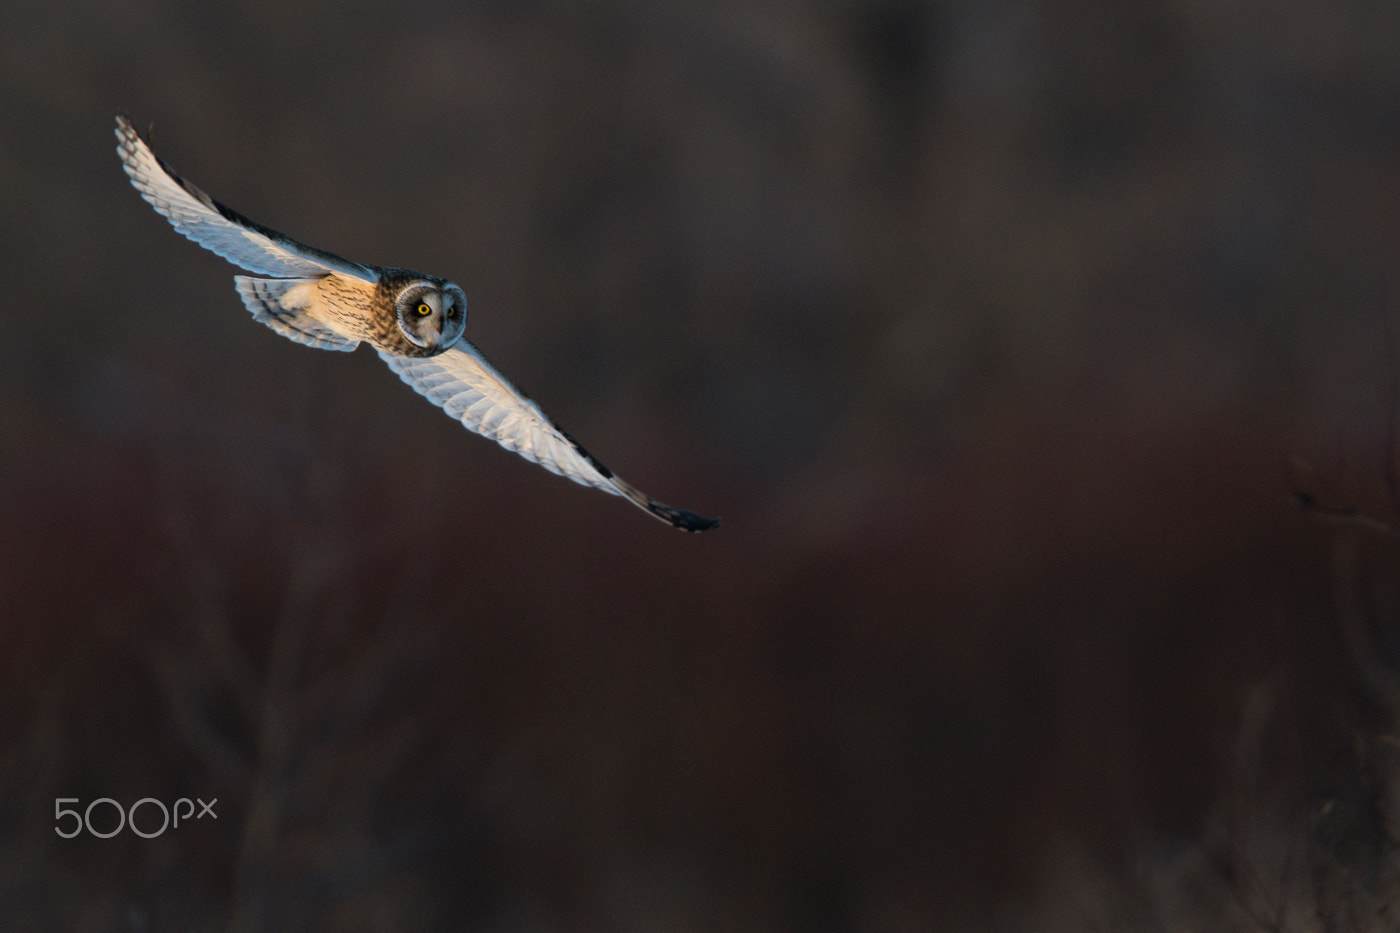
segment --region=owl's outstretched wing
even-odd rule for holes
[[[555,473],[579,483],[625,497],[660,520],[689,532],[707,531],[721,524],[718,518],[705,518],[691,511],[674,508],[652,499],[614,474],[546,416],[539,406],[509,383],[469,342],[460,339],[452,348],[432,357],[406,358],[380,351],[379,355],[403,381],[469,429],[488,438]]]
[[[300,243],[282,234],[260,225],[216,201],[178,174],[154,153],[125,117],[117,116],[117,150],[127,174],[144,199],[181,234],[235,264],[255,273],[276,277],[317,277],[332,273],[355,277],[373,283],[379,278],[372,269]]]

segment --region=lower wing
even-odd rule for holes
[[[380,351],[379,356],[408,385],[467,427],[557,474],[582,484],[624,497],[662,521],[686,531],[699,532],[717,527],[721,521],[660,503],[615,475],[542,412],[538,405],[510,384],[468,341],[461,340],[451,348],[435,356],[419,358],[402,357]]]

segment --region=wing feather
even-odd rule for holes
[[[174,171],[141,139],[128,119],[118,115],[116,134],[119,143],[117,149],[125,171],[143,198],[181,234],[229,261],[257,274],[278,277],[319,277],[333,272],[375,283],[379,278],[372,269],[300,243],[278,232],[262,226],[216,201]]]
[[[381,358],[404,382],[468,428],[552,472],[586,486],[624,497],[655,517],[683,530],[698,532],[716,527],[720,521],[658,502],[616,476],[554,422],[532,400],[514,387],[467,340],[460,340],[451,349],[431,357],[409,358],[378,351]]]

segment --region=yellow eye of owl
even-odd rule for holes
[[[421,316],[429,316],[432,312],[431,307],[426,303],[420,303],[417,307],[417,313]]]
[[[457,310],[454,304],[453,306],[449,306],[446,312],[446,317],[450,319],[455,318]]]

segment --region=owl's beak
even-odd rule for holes
[[[445,349],[452,345],[457,338],[448,336],[449,324],[457,324],[456,318],[450,319],[444,314],[439,316],[436,325],[437,332],[435,344],[438,348]],[[456,313],[461,314],[462,310],[458,308]]]

